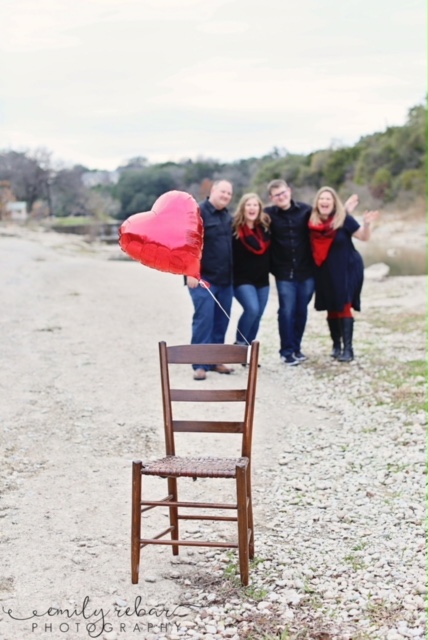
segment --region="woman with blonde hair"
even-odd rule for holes
[[[233,221],[233,277],[234,295],[243,308],[243,312],[238,322],[236,337],[236,344],[242,344],[251,343],[255,339],[260,326],[260,322],[268,300],[269,292],[269,278],[270,218],[263,210],[263,204],[259,197],[256,193],[245,193],[240,200]]]
[[[364,268],[362,258],[352,242],[353,237],[363,241],[370,240],[372,225],[379,215],[379,211],[365,211],[362,228],[355,218],[348,213],[335,190],[330,187],[322,187],[316,195],[311,216],[309,220],[309,233],[314,260],[317,268],[315,278],[315,310],[327,310],[327,319],[333,344],[332,357],[342,362],[349,362],[353,360],[353,328],[354,320],[352,310],[361,311],[360,296],[363,284]],[[353,211],[358,205],[358,198],[355,194],[347,203],[348,208]]]

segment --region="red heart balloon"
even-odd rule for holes
[[[151,211],[134,214],[124,221],[120,228],[119,235],[119,243],[121,247],[129,256],[147,266],[162,271],[191,276],[200,279],[200,265],[203,243],[203,223],[198,204],[190,194],[180,191],[170,191],[159,197],[154,204]]]

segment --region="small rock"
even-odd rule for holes
[[[127,606],[128,602],[127,601],[120,598],[117,598],[114,603],[115,604],[121,608]]]
[[[207,633],[212,634],[216,634],[217,632],[217,627],[213,625],[206,625],[205,630],[206,628]]]
[[[370,266],[365,268],[364,272],[364,276],[371,280],[377,281],[381,281],[385,279],[389,274],[390,268],[387,264],[383,263],[375,263]]]

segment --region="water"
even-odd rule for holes
[[[378,263],[386,263],[390,268],[389,276],[404,276],[427,275],[427,252],[426,248],[416,247],[417,248],[401,247],[387,248],[375,244],[372,242],[362,250],[360,246],[358,249],[363,257],[365,267]]]

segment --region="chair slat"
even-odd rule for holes
[[[214,421],[190,420],[174,420],[172,424],[173,430],[175,432],[192,432],[221,433],[244,433],[244,422],[221,421],[221,422]]]
[[[167,347],[168,361],[174,364],[198,364],[202,363],[209,364],[233,364],[246,363],[247,359],[248,347],[239,345],[221,345],[221,350],[218,344],[201,344],[199,345],[184,345]]]
[[[144,539],[140,539],[140,544],[141,548],[150,544],[174,546],[174,545],[183,546],[207,547],[230,548],[238,548],[238,544],[234,543],[222,542],[211,542],[184,540],[162,540],[154,538],[150,539]],[[161,535],[165,535],[164,531]]]
[[[171,389],[171,400],[174,401],[199,402],[237,402],[241,401],[245,402],[247,395],[247,391],[238,389],[226,390],[198,389]]]
[[[228,503],[213,503],[191,502],[175,501],[165,502],[165,500],[157,501],[149,501],[145,500],[140,502],[142,506],[146,505],[157,506],[174,506],[179,507],[209,509],[207,508],[218,509],[237,509],[237,503],[232,504]]]

